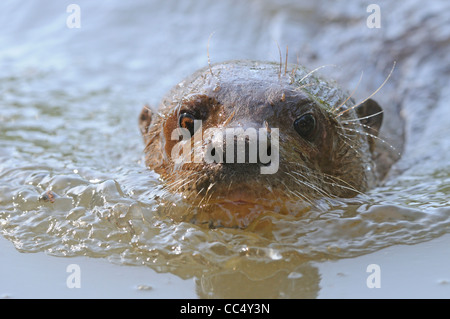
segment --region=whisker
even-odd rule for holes
[[[291,83],[289,84],[292,84],[295,80],[295,74],[299,68],[299,56],[297,52],[297,62],[295,66],[291,71]]]
[[[278,77],[281,78],[282,62],[282,55],[280,47],[277,41],[275,39],[275,43],[276,42],[279,53],[279,61],[280,59],[279,66],[279,72]]]
[[[202,198],[198,204],[199,207],[204,201],[205,201],[205,204],[210,201],[211,195],[206,201],[205,200],[210,190],[211,190],[216,183],[211,183],[206,190],[206,191]],[[202,188],[197,194],[195,198],[203,191],[206,189],[204,188]]]
[[[193,183],[192,178],[197,176],[200,175],[200,172],[194,172],[188,176],[184,177],[186,178],[179,179],[167,184],[167,187],[173,188],[177,187],[175,191],[177,192],[182,188],[188,184],[191,183]]]
[[[310,169],[309,167],[301,163],[297,162],[288,161],[288,163],[293,164],[302,168],[304,168],[308,170]]]
[[[331,66],[336,67],[336,65],[330,64],[328,65],[323,65],[313,70],[308,73],[302,78],[297,82],[301,83],[302,82],[308,77],[319,70],[323,68]]]
[[[361,151],[353,146],[352,143],[353,142],[354,144],[354,141],[348,136],[344,133],[338,132],[339,135],[345,139],[345,140],[341,141],[345,144],[351,149],[355,151],[356,153],[360,158],[363,157],[363,153],[361,153]],[[346,142],[349,141],[349,143]]]
[[[333,113],[339,110],[354,94],[358,88],[361,82],[363,76],[363,72],[361,72],[361,75],[359,80],[355,88],[351,94],[347,97],[345,101],[341,103],[338,107],[333,107],[331,111]]]
[[[285,66],[285,70],[284,74],[286,77],[287,71],[288,55],[288,46],[286,46],[286,51]]]
[[[370,126],[365,124],[359,123],[360,126],[375,132],[376,134],[377,130]],[[354,125],[351,123],[347,123],[343,122],[343,125]]]
[[[212,76],[216,76],[213,73],[211,65],[209,50],[210,45],[210,41],[212,37],[214,34],[214,32],[212,32],[209,37],[208,39],[207,48],[207,52],[208,64],[210,72]]]
[[[228,187],[228,191],[230,192],[231,191],[231,187],[233,183],[233,181],[231,181]]]
[[[358,134],[367,136],[380,140],[380,141],[385,143],[391,146],[388,142],[377,136],[373,134],[369,133],[365,131],[361,131],[354,129],[343,127],[342,128],[342,129],[348,131],[353,132]],[[344,136],[343,134],[342,136]]]
[[[386,78],[382,84],[370,95],[365,99],[351,107],[345,110],[344,110],[337,115],[337,117],[339,117],[345,113],[359,106],[368,100],[376,94],[387,82],[391,76],[395,68],[396,62],[397,61],[394,61],[393,66],[391,70]]]
[[[230,115],[224,122],[223,126],[226,127],[231,121],[235,115],[237,110],[235,109]]]
[[[314,83],[307,83],[305,84],[304,84],[295,88],[294,90],[297,91],[302,89],[308,87],[314,86]]]
[[[399,156],[401,156],[401,155],[396,148],[389,143],[383,139],[373,134],[371,134],[367,132],[362,132],[357,130],[344,127],[341,128],[348,131],[351,131],[359,134],[368,136],[380,141],[385,144],[394,151],[398,153],[396,154]]]
[[[323,176],[328,179],[334,181],[334,183],[326,182],[328,181],[323,180],[323,182],[328,184],[334,186],[352,191],[360,195],[366,196],[367,197],[368,196],[358,190],[353,186],[347,182],[338,177],[325,173],[322,172]],[[295,164],[296,164],[301,167],[305,167],[306,169],[306,166],[300,163],[293,162],[289,162]],[[337,198],[336,196],[328,194],[327,195],[326,193],[327,197]],[[297,172],[293,172],[295,173],[302,176],[304,178],[305,178],[303,175]],[[293,175],[287,174],[291,176]]]
[[[334,181],[336,183],[332,183],[324,181],[324,182],[333,185],[331,186],[336,186],[341,188],[350,190],[360,195],[362,195],[366,197],[368,197],[367,195],[361,192],[347,182],[335,176],[330,175],[325,173],[323,173],[325,177]],[[345,186],[336,182],[336,180],[343,183],[348,186]]]
[[[194,198],[194,200],[200,195],[202,191],[204,191],[205,188],[201,188],[197,193]],[[204,199],[204,196],[199,203],[198,205],[199,207]]]
[[[308,182],[303,181],[296,178],[287,172],[286,171],[287,175],[288,175],[292,177],[296,183],[300,183],[304,185],[326,197],[336,197],[332,194],[328,193],[314,185]],[[306,176],[298,172],[295,172],[294,170],[293,174],[295,174],[305,179],[306,179]]]
[[[315,207],[315,206],[311,200],[306,197],[306,196],[302,194],[297,191],[290,190],[290,189],[286,187],[286,191],[290,193],[292,195],[297,199],[299,199],[306,202],[313,207]]]
[[[380,111],[376,113],[363,117],[352,119],[347,119],[341,122],[341,123],[345,124],[349,122],[354,122],[366,119],[377,116],[378,115],[384,113],[383,109],[382,111]]]

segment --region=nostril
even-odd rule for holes
[[[211,151],[211,155],[214,156],[215,156],[216,153],[215,148],[212,148]]]

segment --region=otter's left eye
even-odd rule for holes
[[[179,117],[179,126],[182,128],[188,129],[192,137],[194,134],[194,125],[195,117],[190,113],[182,113]]]
[[[294,121],[294,128],[301,137],[307,140],[311,141],[314,136],[314,134],[316,130],[316,120],[314,116],[312,114],[308,113],[303,115],[299,118]]]

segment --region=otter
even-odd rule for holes
[[[387,172],[377,169],[375,157],[377,136],[383,119],[383,110],[372,98],[356,104],[351,95],[300,65],[287,65],[283,71],[279,63],[244,60],[224,62],[206,66],[176,85],[162,100],[157,114],[146,105],[139,116],[139,125],[145,144],[145,165],[159,174],[169,192],[180,194],[186,202],[203,209],[198,210],[192,221],[218,226],[231,226],[246,227],[263,212],[269,211],[282,214],[291,212],[286,203],[296,203],[304,211],[314,207],[316,200],[323,198],[349,198],[373,188]],[[261,168],[273,165],[274,157],[268,162],[257,156],[256,161],[247,156],[239,161],[236,156],[239,138],[244,142],[246,152],[250,150],[250,140],[248,136],[225,139],[211,147],[214,138],[211,128],[230,129],[264,129],[267,135],[256,139],[265,141],[267,156],[277,152],[278,160],[275,171],[269,174],[261,174]],[[207,153],[211,156],[222,154],[216,160],[188,161],[189,156]],[[181,161],[178,157],[180,145],[188,145],[191,153]],[[181,129],[189,133],[187,139],[180,139],[181,135],[172,133]],[[271,138],[276,128],[278,141],[276,149]],[[226,156],[234,147],[235,153],[231,156]],[[201,139],[196,139],[196,134],[200,134]],[[234,143],[230,149],[225,147]]]

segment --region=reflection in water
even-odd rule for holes
[[[200,298],[266,298],[276,299],[279,298],[316,298],[318,294],[320,278],[318,269],[306,263],[293,269],[292,271],[282,268],[277,271],[272,273],[265,278],[257,280],[250,278],[245,274],[236,270],[207,273],[196,279],[197,293]]]
[[[439,59],[447,55],[450,26],[445,23],[445,0],[426,7],[416,0],[400,5],[382,2],[383,18],[396,27],[377,30],[361,29],[360,8],[331,2],[318,7],[297,1],[284,1],[285,7],[262,1],[264,6],[251,2],[243,7],[222,2],[212,5],[200,1],[192,8],[171,1],[147,3],[128,8],[114,0],[110,8],[98,8],[80,0],[82,17],[96,17],[83,23],[77,34],[65,28],[65,12],[44,1],[13,7],[8,3],[0,5],[0,14],[18,14],[17,20],[1,19],[0,56],[0,233],[22,252],[44,252],[57,256],[105,257],[116,263],[146,266],[161,272],[171,272],[183,278],[195,277],[199,297],[268,297],[285,298],[316,297],[319,290],[320,277],[312,262],[359,256],[395,244],[413,244],[435,238],[448,232],[450,220],[450,181],[448,129],[448,71]],[[167,218],[167,209],[158,198],[162,191],[158,176],[142,165],[142,142],[135,119],[145,102],[156,103],[166,90],[189,73],[207,64],[206,45],[208,37],[215,27],[219,29],[212,42],[211,51],[214,60],[240,58],[275,60],[265,52],[268,47],[276,49],[271,38],[265,42],[258,34],[278,35],[293,46],[301,47],[305,61],[313,66],[333,63],[343,65],[342,80],[348,84],[359,78],[361,67],[369,77],[367,90],[371,90],[371,80],[379,86],[386,73],[383,69],[393,57],[400,61],[391,81],[378,95],[380,104],[399,108],[407,118],[407,141],[403,158],[386,184],[375,189],[363,197],[329,203],[325,213],[311,211],[301,217],[268,215],[258,221],[266,226],[251,231],[235,229],[207,229],[185,222],[174,222]],[[183,210],[187,207],[175,199],[169,210]],[[50,190],[54,199],[45,198]],[[222,19],[223,13],[234,19]]]
[[[388,191],[384,194],[386,203],[368,203],[358,199],[340,203],[325,213],[313,212],[299,217],[269,214],[259,220],[265,227],[254,227],[251,231],[239,229],[208,229],[186,222],[174,222],[164,217],[166,208],[157,205],[158,200],[150,200],[162,191],[158,189],[158,181],[153,181],[153,187],[144,187],[152,178],[152,173],[137,165],[122,176],[122,168],[116,179],[101,180],[88,170],[66,175],[55,172],[44,173],[44,166],[37,172],[31,169],[18,169],[5,172],[1,177],[16,186],[1,194],[2,209],[0,215],[3,235],[15,244],[16,248],[23,252],[34,252],[43,251],[56,256],[78,256],[105,257],[116,263],[148,266],[159,272],[170,272],[184,278],[196,277],[197,293],[204,298],[227,297],[277,298],[292,298],[315,297],[319,291],[320,278],[317,270],[310,262],[359,256],[393,244],[412,244],[434,238],[445,233],[450,223],[448,211],[445,207],[430,209],[425,213],[417,209],[388,205],[389,200]],[[54,197],[53,201],[42,199],[43,190],[51,190]],[[183,206],[172,206],[172,209],[185,210]]]

